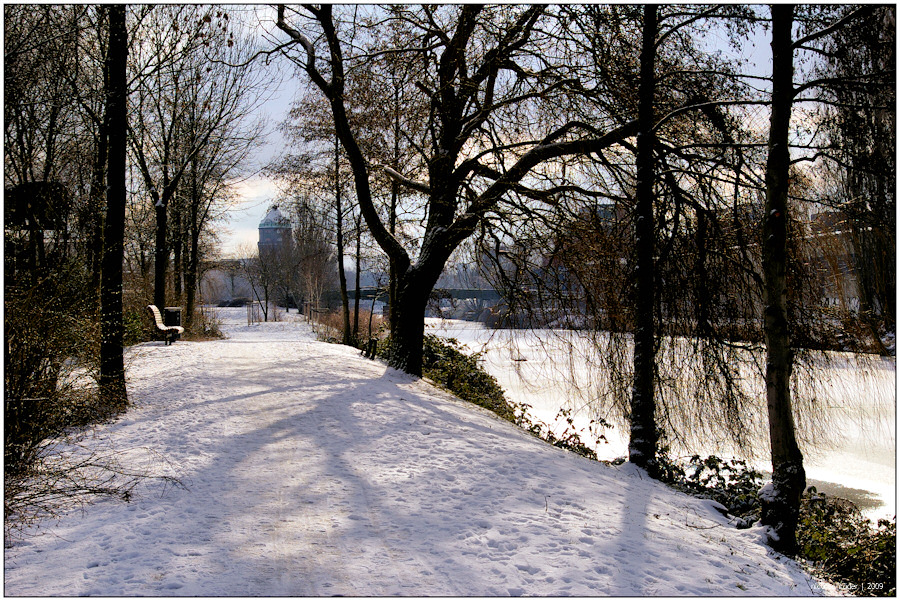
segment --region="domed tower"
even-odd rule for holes
[[[292,237],[292,226],[289,218],[282,214],[277,205],[273,205],[269,210],[259,225],[259,238],[258,247],[260,255],[267,253],[276,252],[290,249]]]

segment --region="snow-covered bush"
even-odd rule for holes
[[[562,433],[556,433],[553,427],[548,424],[538,421],[531,421],[523,410],[518,424],[537,437],[559,448],[565,449],[593,460],[597,460],[597,454],[593,449],[582,441],[581,436],[577,430],[570,409],[562,408],[558,413],[555,420],[556,424],[563,418],[567,425]],[[601,417],[591,419],[588,429],[597,444],[607,441],[605,437],[601,432],[605,429],[613,427]]]

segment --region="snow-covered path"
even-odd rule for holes
[[[6,595],[313,595],[317,596],[536,595],[810,595],[822,589],[794,564],[763,547],[760,529],[737,531],[705,501],[683,496],[645,478],[630,465],[612,468],[546,445],[491,414],[341,346],[316,342],[305,325],[287,322],[246,326],[239,311],[224,312],[229,340],[197,343],[150,343],[134,349],[128,378],[134,407],[119,422],[99,429],[95,442],[129,450],[135,461],[142,460],[141,449],[152,449],[186,485],[182,490],[148,479],[130,504],[110,498],[64,518],[6,549],[5,590]]]

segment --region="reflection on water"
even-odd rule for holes
[[[801,424],[808,484],[827,494],[853,500],[869,518],[892,517],[896,514],[896,464],[895,441],[896,411],[895,359],[832,353],[828,366],[815,366],[813,377],[794,383],[809,401],[808,410],[816,412],[817,418]],[[583,441],[591,443],[587,428],[597,408],[597,381],[605,377],[602,370],[590,358],[590,341],[578,333],[553,331],[487,330],[479,323],[434,319],[428,321],[428,331],[442,336],[456,338],[471,350],[483,352],[483,366],[496,377],[512,401],[530,404],[530,417],[552,425],[561,407],[570,409]],[[758,407],[751,408],[744,424],[759,451],[753,463],[759,470],[769,469],[763,387],[751,395],[760,400]],[[627,453],[627,430],[621,427],[603,432],[608,442],[591,445],[602,459],[621,457]],[[673,445],[673,456],[717,454],[726,458],[738,453],[723,440],[690,443],[689,447]],[[685,389],[691,389],[689,370],[684,370],[681,375]],[[558,421],[558,435],[566,424]],[[676,377],[684,365],[675,365]],[[608,418],[608,409],[600,414]]]

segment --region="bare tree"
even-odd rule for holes
[[[895,47],[896,9],[892,6],[881,6],[847,26],[839,35],[824,39],[825,55],[818,76],[822,84],[821,97],[828,102],[820,106],[818,117],[823,118],[829,142],[821,151],[823,167],[833,181],[832,187],[821,199],[839,221],[831,220],[831,229],[841,228],[843,239],[832,246],[833,278],[841,279],[841,270],[849,266],[856,274],[854,292],[859,302],[859,307],[843,306],[844,323],[860,323],[870,331],[863,338],[882,353],[889,352],[879,338],[895,330],[896,280],[896,189],[895,122],[896,66]],[[846,262],[838,258],[849,257],[851,265],[842,265]]]
[[[363,244],[358,235],[359,227],[351,228],[346,224],[362,220],[353,189],[351,169],[336,133],[328,104],[319,95],[308,94],[296,102],[282,127],[296,148],[269,167],[288,189],[318,190],[322,194],[334,199],[332,208],[336,249],[338,257],[347,257],[347,245],[354,237],[358,245]],[[385,117],[384,104],[386,94],[399,104],[399,95],[379,87],[379,79],[371,73],[367,76],[359,76],[350,81],[344,95],[348,105],[353,107],[351,117],[354,127],[359,133],[359,143],[370,159],[382,163],[395,163],[385,149],[387,140],[391,140],[391,153],[398,153],[401,143],[395,134],[401,108],[394,108],[391,121]],[[403,226],[398,223],[398,204],[401,199],[396,182],[387,180],[383,175],[373,179],[372,194],[375,203],[388,222],[390,230],[397,233]],[[351,326],[351,312],[344,261],[338,261],[337,265],[343,327],[341,337],[344,344],[354,344],[358,325],[358,296],[353,310],[354,320]]]
[[[312,318],[312,313],[321,309],[322,297],[326,290],[334,290],[335,278],[338,274],[335,263],[343,260],[336,252],[336,233],[331,206],[322,207],[322,200],[317,199],[314,195],[295,189],[291,204],[291,213],[294,218],[294,236],[295,272],[299,278],[302,298],[307,308],[306,313],[308,318]]]
[[[224,206],[230,196],[229,187],[232,182],[249,173],[248,161],[262,140],[265,122],[255,118],[254,113],[264,98],[267,81],[260,71],[247,67],[231,67],[230,63],[239,63],[254,50],[248,39],[235,38],[233,33],[224,27],[216,30],[208,37],[209,45],[202,56],[182,67],[187,74],[186,109],[178,143],[183,148],[201,147],[189,160],[175,195],[173,205],[177,225],[172,230],[176,255],[175,279],[177,296],[181,290],[180,281],[184,278],[186,326],[190,327],[193,317],[201,258],[201,238],[214,221],[222,216]],[[202,146],[198,138],[206,135],[210,119],[216,120],[222,105],[226,105],[226,112]],[[220,88],[217,107],[204,98],[210,87],[217,88],[224,85],[230,87],[227,93]]]
[[[271,307],[271,303],[279,281],[279,267],[276,254],[261,252],[249,246],[245,246],[238,249],[240,272],[248,281],[253,295],[263,314],[264,321],[268,322]]]
[[[100,393],[117,407],[124,408],[127,402],[124,360],[123,279],[124,242],[126,202],[127,63],[128,41],[125,10],[123,4],[109,8],[109,37],[107,67],[107,83],[106,121],[109,134],[109,167],[107,173],[107,209],[104,229],[101,298]]]
[[[631,430],[629,446],[629,459],[655,475],[658,434],[657,430],[654,385],[655,376],[654,372],[656,345],[654,326],[655,290],[654,259],[655,252],[654,185],[654,117],[656,78],[656,53],[658,30],[658,6],[647,4],[643,10],[638,99],[638,124],[636,157],[637,177],[635,193],[635,315],[634,350],[634,379],[631,402]]]
[[[286,9],[279,5],[277,26],[303,49],[303,58],[295,59],[330,102],[337,131],[352,168],[358,200],[369,230],[395,267],[397,290],[391,317],[391,365],[414,374],[420,374],[425,307],[431,291],[452,251],[477,230],[480,220],[537,165],[561,156],[599,151],[635,134],[635,122],[612,127],[605,133],[589,128],[588,136],[575,136],[584,129],[579,123],[566,123],[526,143],[491,144],[480,153],[481,133],[491,118],[531,99],[550,97],[557,86],[536,77],[516,60],[526,61],[533,56],[526,50],[546,7],[519,8],[470,6],[441,8],[441,19],[436,19],[434,6],[404,12],[404,19],[415,24],[417,36],[408,40],[409,48],[395,48],[388,51],[405,52],[420,62],[422,79],[416,84],[430,106],[421,153],[427,166],[428,183],[385,169],[402,184],[427,196],[427,215],[416,259],[387,228],[373,200],[369,165],[349,117],[343,94],[346,84],[344,50],[331,5],[307,10],[320,29],[327,49],[327,72],[319,71],[314,42],[285,19]],[[502,171],[479,160],[487,156],[495,157],[497,166],[510,165]],[[506,163],[497,155],[505,153]]]
[[[146,24],[137,56],[135,70],[144,77],[135,76],[134,107],[130,131],[131,150],[156,215],[156,233],[154,271],[154,305],[165,306],[167,271],[170,257],[168,207],[187,172],[205,150],[205,161],[214,156],[217,169],[228,164],[234,167],[235,152],[246,151],[250,141],[243,137],[254,129],[242,131],[244,121],[259,101],[258,74],[249,63],[233,64],[229,62],[245,55],[250,49],[227,28],[228,13],[211,7],[187,6],[155,7]],[[173,47],[180,51],[174,55],[170,54]]]
[[[746,219],[739,209],[746,200],[747,169],[739,161],[746,151],[734,145],[742,131],[723,108],[747,101],[730,66],[700,48],[697,37],[709,23],[748,18],[728,7],[659,8],[655,27],[646,18],[651,7],[589,6],[566,9],[567,40],[581,79],[597,83],[589,90],[575,83],[560,110],[584,120],[610,112],[623,121],[645,118],[638,139],[587,157],[572,157],[547,177],[562,192],[554,204],[542,208],[536,199],[524,195],[490,222],[495,232],[485,231],[483,256],[496,255],[494,268],[516,323],[591,329],[598,372],[590,398],[595,411],[603,415],[613,414],[631,428],[631,455],[651,469],[670,443],[731,437],[742,447],[747,441],[744,419],[748,398],[739,385],[745,361],[728,325],[753,317],[754,270],[740,256],[749,247],[732,236],[734,221]],[[698,386],[690,392],[684,388],[688,368]],[[633,85],[646,80],[651,91]],[[645,33],[655,39],[651,53]],[[728,310],[726,300],[740,299]]]
[[[178,136],[185,112],[190,108],[184,97],[188,75],[182,71],[182,60],[201,51],[204,26],[212,21],[206,20],[200,7],[156,7],[144,20],[140,34],[142,42],[136,49],[133,70],[139,74],[133,78],[137,87],[133,92],[130,147],[155,212],[156,228],[154,259],[154,304],[162,308],[166,303],[166,276],[170,253],[168,243],[168,205],[192,157],[207,140],[202,134],[192,148],[180,148]],[[181,52],[172,56],[170,52],[170,48],[180,48]]]
[[[792,46],[793,6],[772,5],[772,45],[773,69],[772,108],[766,174],[766,203],[763,224],[763,270],[766,296],[764,332],[766,337],[767,358],[766,381],[773,468],[772,492],[761,495],[763,523],[772,526],[776,533],[769,538],[781,549],[792,551],[796,545],[795,534],[799,513],[800,498],[805,488],[805,473],[802,454],[796,439],[791,397],[792,353],[787,304],[786,277],[789,169],[790,162],[788,138],[793,89],[793,50]]]
[[[766,342],[766,392],[773,473],[772,483],[761,495],[763,523],[770,527],[770,543],[780,550],[791,552],[796,548],[796,529],[799,517],[800,499],[806,484],[803,457],[796,439],[791,384],[791,376],[794,364],[794,348],[791,329],[792,324],[787,276],[788,268],[788,246],[791,242],[789,197],[791,159],[789,151],[789,133],[793,106],[803,92],[818,87],[822,81],[808,81],[799,85],[794,84],[794,55],[797,50],[814,48],[817,40],[830,36],[871,11],[872,7],[863,7],[830,19],[829,10],[820,18],[808,19],[805,25],[811,31],[794,39],[795,11],[793,6],[772,5],[772,96],[767,159],[765,176],[766,202],[762,225],[762,267],[764,283],[764,331]]]

